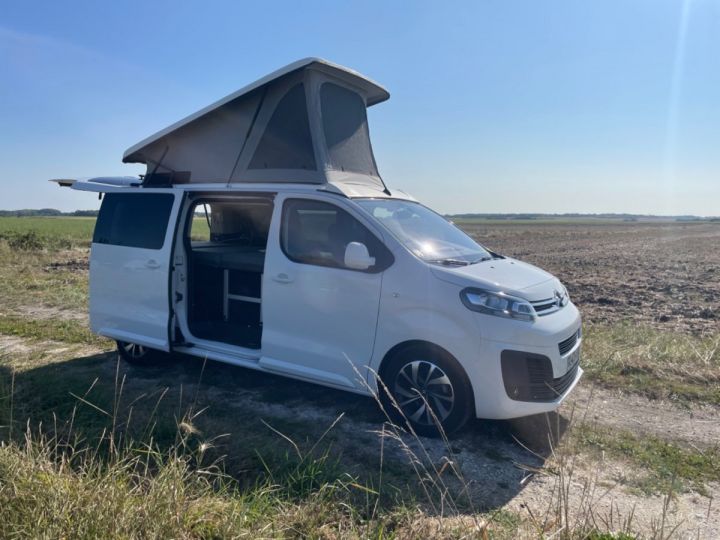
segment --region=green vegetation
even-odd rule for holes
[[[52,252],[38,251],[22,251],[14,250],[0,242],[0,307],[0,314],[30,306],[39,307],[47,307],[75,311],[83,315],[87,305],[88,275],[87,266],[87,250],[76,250]]]
[[[656,399],[662,398],[677,401],[720,404],[720,332],[711,335],[697,336],[658,330],[627,322],[608,326],[590,326],[585,329],[582,364],[588,377],[608,387],[625,389]]]
[[[25,537],[68,538],[180,538],[279,537],[333,536],[378,538],[393,537],[421,514],[418,510],[400,507],[390,511],[375,512],[372,506],[358,505],[355,499],[368,493],[351,478],[338,479],[315,486],[311,483],[316,472],[308,465],[295,468],[296,479],[314,487],[301,493],[288,494],[286,486],[269,479],[244,490],[215,463],[205,464],[203,447],[185,435],[170,450],[162,451],[156,446],[134,445],[118,448],[105,440],[108,450],[99,454],[90,447],[77,447],[29,433],[23,442],[0,446],[0,518],[5,532],[14,531]]]
[[[76,247],[89,247],[95,222],[95,217],[0,217],[0,243],[5,243],[15,250],[46,250],[69,249]]]
[[[0,358],[0,520],[5,531],[18,531],[28,537],[169,537],[182,538],[271,537],[378,538],[438,536],[458,539],[475,530],[479,536],[489,515],[459,516],[453,497],[447,491],[442,497],[446,508],[424,497],[411,467],[382,467],[379,462],[357,461],[336,448],[342,436],[333,429],[342,419],[328,423],[311,419],[259,416],[252,404],[231,407],[229,418],[222,415],[225,408],[214,402],[212,414],[203,413],[209,398],[204,393],[220,386],[213,379],[201,384],[204,370],[200,361],[173,373],[181,382],[172,392],[155,384],[164,368],[135,373],[132,384],[125,380],[126,366],[117,365],[115,355],[102,353],[80,358],[71,351],[59,351],[47,358],[42,347]],[[521,521],[501,511],[489,526],[494,538],[512,538]],[[230,425],[243,427],[238,434],[215,436]],[[290,429],[307,435],[301,440],[292,440],[282,433]],[[422,482],[430,484],[441,480],[423,476]],[[213,375],[227,380],[228,372]]]
[[[27,338],[50,341],[59,341],[69,343],[76,343],[92,345],[98,345],[109,344],[108,340],[91,333],[85,322],[69,319],[48,318],[39,320],[16,315],[0,315],[0,334],[17,336]]]
[[[44,209],[31,209],[9,210],[0,210],[0,217],[93,217],[97,216],[98,210],[77,210],[70,212],[63,212],[59,210],[51,208],[46,208]]]
[[[210,237],[210,229],[208,225],[207,220],[204,216],[200,217],[194,217],[190,233],[191,239],[197,241],[208,241]]]
[[[591,532],[586,538],[586,540],[636,540],[637,536],[622,532],[618,533],[602,532]]]
[[[720,477],[720,446],[701,450],[694,448],[686,448],[674,443],[649,435],[639,436],[626,431],[620,431],[587,424],[576,425],[572,433],[572,440],[582,448],[590,449],[598,453],[603,452],[608,456],[628,460],[634,467],[635,476],[624,481],[648,494],[666,493],[670,490],[675,492],[690,489],[705,495],[705,483],[717,481]]]

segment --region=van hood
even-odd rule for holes
[[[510,258],[494,259],[460,267],[448,267],[431,265],[432,272],[438,278],[462,287],[475,287],[484,288],[495,291],[501,291],[533,301],[553,298],[554,292],[561,287],[559,280],[551,274],[533,265]]]

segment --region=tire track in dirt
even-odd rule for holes
[[[720,445],[720,408],[712,405],[681,405],[661,400],[651,400],[642,396],[618,390],[607,389],[588,383],[578,385],[565,404],[566,410],[575,406],[574,416],[576,420],[631,432],[637,434],[645,434],[694,448],[713,447]]]

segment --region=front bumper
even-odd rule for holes
[[[541,318],[530,324],[512,321],[499,324],[488,315],[478,319],[482,338],[481,343],[480,360],[470,378],[474,389],[477,418],[506,419],[532,415],[555,410],[563,402],[584,374],[579,364],[582,342],[580,314],[574,305],[570,304],[562,310]]]
[[[574,380],[579,369],[580,347],[575,347],[572,353],[567,355],[567,372],[555,378],[550,359],[546,356],[514,350],[505,350],[501,352],[501,367],[503,382],[506,394],[514,401],[529,402],[552,402],[567,392]]]

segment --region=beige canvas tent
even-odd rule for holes
[[[389,94],[383,87],[354,71],[317,58],[308,58],[289,65],[226,97],[129,148],[124,154],[123,161],[129,163],[143,163],[147,165],[146,186],[185,183],[264,183],[269,182],[354,184],[380,191],[386,190],[377,169],[369,136],[366,108],[389,99]]]

